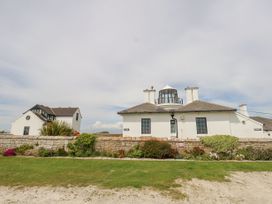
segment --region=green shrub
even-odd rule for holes
[[[82,157],[91,156],[95,151],[95,146],[96,136],[92,134],[83,133],[78,137],[74,143],[69,143],[68,146],[67,145],[69,152],[68,150],[69,155],[73,156]]]
[[[142,150],[141,150],[139,145],[134,146],[131,150],[130,148],[129,152],[128,150],[127,157],[134,158],[141,158],[143,157],[143,153]]]
[[[48,122],[45,126],[44,125],[40,131],[40,135],[47,136],[72,136],[73,132],[73,130],[66,122],[60,121],[51,121],[53,122]]]
[[[175,158],[177,151],[171,148],[171,145],[167,142],[163,141],[149,140],[151,141],[147,141],[141,146],[140,147],[141,152],[142,150],[143,156],[143,157],[148,158],[164,159],[167,158]]]
[[[69,154],[63,149],[65,148],[60,148],[56,150],[50,149],[46,149],[42,147],[43,148],[39,148],[38,151],[38,156],[43,157],[47,157],[62,156],[66,156]],[[31,153],[35,154],[35,152],[28,152],[30,155]],[[33,156],[35,156],[34,154]]]
[[[0,155],[4,155],[3,154],[5,150],[5,148],[1,147],[0,148]]]
[[[251,146],[247,146],[249,147],[242,148],[237,151],[237,155],[243,155],[245,160],[272,160],[272,148],[266,149],[255,148]]]
[[[205,154],[204,148],[203,150],[201,147],[194,147],[193,149],[188,152],[193,155],[195,157],[197,157]]]
[[[26,151],[34,148],[32,145],[24,144],[20,146],[15,149],[16,153],[16,154],[20,155],[24,155]]]
[[[226,135],[217,135],[213,136],[209,136],[201,137],[201,141],[204,146],[212,148],[213,151],[220,154],[229,154],[231,153],[237,148],[239,143],[238,144],[239,139],[237,137]]]
[[[187,159],[205,160],[208,160],[209,156],[205,154],[205,150],[202,148],[197,146],[190,150],[186,150],[181,154],[182,158]]]
[[[43,157],[53,157],[55,155],[54,150],[48,149],[46,149],[42,147],[40,148],[39,148],[38,152],[38,156]]]
[[[66,152],[64,148],[61,148],[57,149],[55,152],[54,150],[54,155],[57,156],[68,156],[68,153]]]

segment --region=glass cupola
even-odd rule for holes
[[[168,85],[166,86],[161,90],[159,92],[158,104],[181,104],[182,102],[180,98],[179,99],[177,90],[172,87]]]

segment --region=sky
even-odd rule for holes
[[[92,132],[106,130],[112,132],[119,132],[122,118],[116,113],[121,110],[144,102],[143,90],[151,86],[158,90],[168,84],[178,89],[180,96],[184,98],[184,88],[188,86],[198,86],[201,100],[237,107],[242,103],[248,104],[249,111],[272,113],[271,77],[272,73],[272,2],[268,0],[241,0],[237,1],[193,0],[189,1],[177,0],[73,0],[24,0],[0,0],[0,130],[9,130],[12,122],[24,112],[36,104],[41,104],[53,107],[71,106],[80,108],[83,118],[81,132]]]

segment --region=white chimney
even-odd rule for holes
[[[186,89],[185,87],[186,100],[186,104],[188,104],[194,101],[199,100],[199,97],[198,92],[199,88],[197,87],[187,87]]]
[[[146,89],[143,91],[145,94],[145,101],[146,103],[150,103],[155,104],[155,95],[156,91],[152,85],[150,89]]]
[[[247,108],[247,104],[241,104],[239,107],[239,108],[238,112],[244,115],[249,117],[249,114]]]

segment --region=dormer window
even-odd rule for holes
[[[79,113],[76,113],[76,121],[78,121],[79,117]]]

